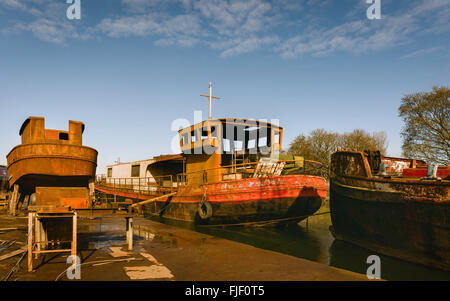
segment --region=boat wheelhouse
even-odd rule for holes
[[[277,125],[262,121],[243,119],[233,119],[225,118],[223,119],[207,120],[179,131],[180,145],[185,161],[185,174],[188,177],[182,180],[190,184],[211,183],[233,179],[240,179],[251,176],[254,172],[254,163],[264,157],[268,158],[275,156],[280,153],[283,129]]]

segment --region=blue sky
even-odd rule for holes
[[[171,152],[171,141],[175,134],[170,125],[175,119],[184,118],[193,122],[194,110],[201,110],[207,119],[208,102],[198,94],[207,94],[209,81],[213,82],[213,94],[223,98],[213,104],[213,117],[233,117],[263,119],[278,119],[285,130],[283,145],[286,149],[296,135],[318,128],[342,132],[360,128],[370,131],[387,131],[390,155],[401,155],[401,122],[397,110],[403,95],[420,91],[430,91],[433,85],[450,85],[450,0],[381,0],[381,20],[370,20],[365,16],[368,5],[365,0],[275,0],[223,1],[203,0],[81,0],[81,20],[68,20],[65,13],[69,5],[63,0],[0,0],[0,164],[6,164],[6,155],[12,147],[20,143],[18,132],[21,124],[29,116],[45,116],[47,128],[68,129],[68,119],[86,122],[84,144],[99,150],[98,172],[104,172],[105,166],[120,157],[122,162],[142,159]]]

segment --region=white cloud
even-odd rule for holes
[[[178,37],[184,37],[186,38],[198,35],[200,34],[200,26],[198,18],[196,16],[188,15],[179,15],[172,17],[150,13],[151,14],[141,15],[134,17],[123,17],[115,19],[108,18],[103,20],[98,24],[97,29],[107,35],[113,37],[144,36],[163,36],[167,39]]]
[[[429,54],[434,53],[443,49],[443,47],[430,47],[432,48],[428,48],[420,49],[416,51],[410,53],[402,57],[402,59],[406,59],[415,57]]]
[[[267,46],[272,46],[280,41],[277,36],[268,36],[266,37],[251,37],[244,39],[237,39],[232,41],[221,54],[222,57],[232,56],[251,52],[257,49]],[[270,49],[273,47],[269,47]]]
[[[10,29],[10,32],[16,32],[27,31],[32,33],[38,38],[44,41],[59,44],[64,44],[65,40],[69,37],[78,38],[79,36],[76,32],[73,26],[67,23],[61,23],[46,19],[39,19],[35,21],[27,24],[23,23],[15,24],[14,28]]]
[[[271,24],[275,24],[276,16],[270,12],[272,7],[270,3],[260,0],[236,0],[228,1],[208,0],[188,1],[172,0],[170,4],[177,5],[184,9],[186,13],[173,16],[168,12],[150,13],[141,13],[158,4],[161,0],[122,0],[122,3],[138,13],[131,16],[108,18],[101,21],[96,29],[110,37],[118,38],[131,36],[152,37],[158,38],[154,43],[159,46],[177,45],[184,46],[191,46],[202,43],[221,51],[222,57],[249,52],[264,46],[268,46],[275,43],[280,39],[273,34],[267,35],[264,30],[270,29]]]
[[[204,45],[218,51],[222,57],[226,57],[248,53],[261,49],[275,52],[283,57],[290,58],[305,56],[324,56],[339,52],[355,54],[377,51],[413,43],[419,35],[437,35],[450,31],[450,0],[409,1],[407,6],[396,10],[392,8],[396,2],[391,0],[383,0],[382,12],[383,20],[367,20],[365,16],[366,0],[357,0],[352,10],[343,16],[343,22],[334,25],[326,19],[328,9],[335,9],[330,5],[337,5],[334,1],[301,0],[120,0],[125,9],[117,15],[99,20],[96,25],[87,26],[82,23],[72,23],[65,18],[66,1],[56,2],[52,0],[0,0],[0,8],[28,14],[29,21],[17,22],[10,27],[2,29],[1,32],[12,34],[27,31],[42,40],[63,45],[67,39],[83,39],[106,36],[113,38],[140,37],[153,39],[155,44],[162,47],[173,45],[181,47],[191,47],[195,45]]]
[[[331,28],[321,27],[317,27],[310,31],[300,34],[288,39],[276,48],[281,56],[287,58],[293,58],[305,55],[318,56],[324,56],[336,52],[344,52],[356,54],[382,50],[408,44],[414,42],[415,34],[426,33],[441,33],[449,27],[449,19],[444,20],[449,12],[449,0],[433,0],[426,3],[413,6],[409,10],[405,10],[402,14],[392,15],[385,14],[381,20],[369,20],[349,21]],[[424,24],[424,17],[429,15],[432,12],[432,19],[429,24]],[[359,2],[357,7],[360,7]]]
[[[18,1],[19,0],[1,0],[0,3],[3,6],[10,9],[18,9],[25,10],[26,8],[26,6]]]

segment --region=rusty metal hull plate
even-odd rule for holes
[[[165,218],[201,224],[234,224],[254,222],[263,222],[279,220],[299,221],[313,214],[319,209],[328,190],[325,180],[320,177],[304,175],[294,175],[290,176],[284,176],[261,178],[252,178],[240,180],[226,181],[212,184],[181,187],[175,196],[161,199],[149,205],[144,205],[144,214],[151,216],[158,215]],[[212,206],[212,216],[206,219],[200,219],[198,212],[198,206],[204,197]]]
[[[450,201],[448,197],[450,185],[448,181],[422,182],[416,181],[378,180],[336,176],[331,179],[330,188],[330,208],[333,227],[332,231],[336,238],[348,241],[383,254],[445,270],[450,270]]]
[[[303,198],[281,198],[266,200],[260,200],[237,202],[211,203],[213,215],[207,219],[200,219],[198,212],[198,208],[199,202],[195,203],[174,203],[169,206],[165,203],[156,201],[153,205],[144,205],[144,216],[151,217],[156,215],[163,218],[206,225],[239,224],[265,222],[298,222],[315,213],[320,207],[322,203],[322,198],[318,197],[307,197]]]
[[[89,190],[85,187],[36,187],[36,202],[35,206],[55,206],[68,207],[72,209],[88,209],[90,204]]]
[[[66,144],[39,143],[33,144],[25,144],[16,146],[7,156],[8,166],[8,173],[10,177],[9,183],[11,188],[15,184],[19,184],[24,190],[34,190],[36,186],[87,186],[89,178],[95,177],[97,157],[97,151],[91,148],[83,146]]]

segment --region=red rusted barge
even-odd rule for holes
[[[400,158],[384,157],[377,152],[337,151],[331,156],[330,195],[330,205],[332,224],[331,231],[336,238],[347,241],[383,254],[441,269],[450,270],[450,168],[443,166],[438,168],[435,176],[427,176],[428,165],[421,161]]]
[[[204,121],[179,131],[180,145],[183,155],[185,172],[178,176],[180,185],[175,195],[159,199],[152,203],[145,205],[144,214],[157,215],[167,218],[204,224],[234,224],[258,222],[277,222],[290,221],[297,222],[315,213],[320,207],[327,193],[327,185],[323,178],[310,175],[282,175],[286,163],[296,163],[279,160],[278,153],[281,148],[283,129],[276,125],[265,122],[243,119],[218,119]],[[299,169],[304,168],[304,160],[299,160]]]
[[[270,123],[244,119],[211,119],[199,123],[179,131],[181,154],[177,155],[156,157],[145,170],[153,178],[140,180],[128,178],[127,194],[130,198],[133,192],[148,192],[150,188],[141,184],[152,182],[155,198],[134,205],[141,208],[145,216],[158,216],[164,218],[201,224],[228,224],[298,222],[315,213],[320,207],[329,190],[324,178],[308,174],[308,169],[317,163],[299,157],[282,160],[279,154],[281,147],[283,128]],[[112,185],[117,192],[125,181],[114,181],[110,176],[96,185],[98,191],[113,193]],[[172,192],[167,195],[160,195],[164,192]],[[159,176],[164,180],[158,181]]]

